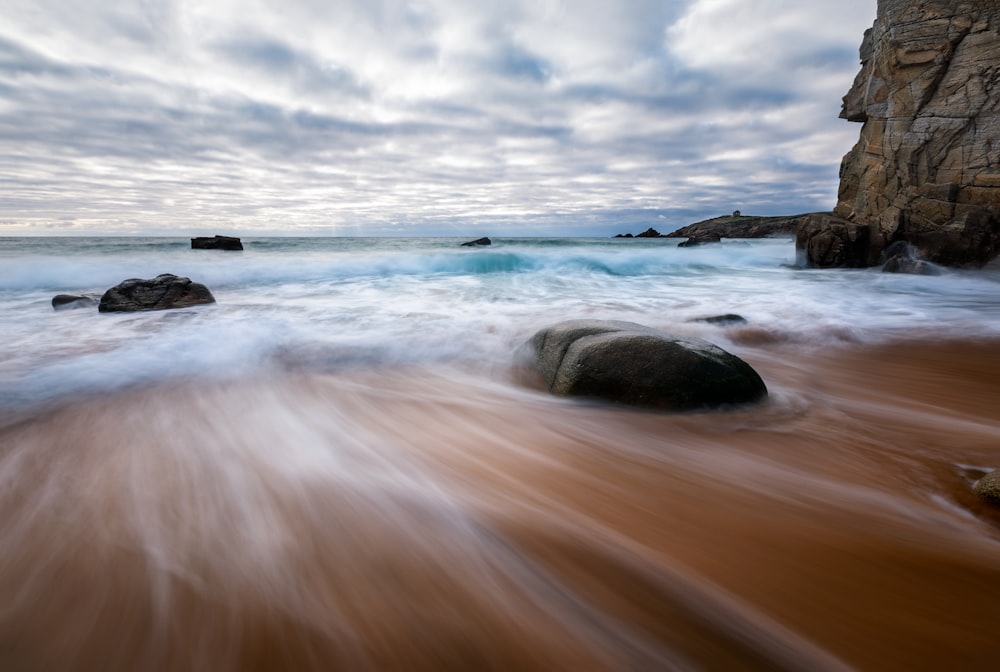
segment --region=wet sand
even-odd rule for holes
[[[772,391],[769,402],[751,409],[672,415],[557,399],[509,381],[461,371],[392,370],[333,375],[294,373],[243,381],[170,383],[45,409],[0,431],[0,670],[331,670],[992,669],[1000,656],[1000,515],[970,494],[974,481],[1000,464],[1000,342],[931,343],[916,341],[875,346],[852,344],[828,350],[771,342],[736,351],[758,369]]]

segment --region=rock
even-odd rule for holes
[[[635,323],[613,321],[575,320],[557,324],[536,333],[519,351],[519,358],[535,368],[550,391],[560,395],[595,397],[631,405],[676,410],[687,410],[758,401],[766,397],[767,390],[759,375],[745,362],[731,354],[703,340],[669,335]]]
[[[53,297],[51,301],[53,309],[58,311],[71,309],[88,308],[98,305],[98,300],[95,296],[87,295],[73,295],[61,294]]]
[[[664,237],[655,229],[651,227],[645,231],[636,235],[635,237],[640,238],[653,238]]]
[[[883,261],[882,272],[889,273],[913,274],[920,275],[939,275],[940,271],[937,267],[919,258],[919,251],[912,245],[903,241],[898,241],[886,248],[882,256],[887,257]]]
[[[191,245],[192,249],[216,249],[234,251],[241,251],[244,249],[240,239],[241,238],[217,235],[213,237],[197,237],[191,239]]]
[[[794,237],[801,221],[809,215],[804,214],[789,216],[774,217],[744,216],[737,211],[731,216],[724,216],[698,222],[678,229],[666,235],[666,237],[697,238],[708,235],[724,238],[737,238],[744,239],[751,238]]]
[[[722,315],[710,316],[706,317],[696,318],[690,321],[697,322],[702,322],[724,326],[739,324],[746,324],[747,320],[743,317],[737,314],[724,314]]]
[[[627,234],[617,234],[613,237],[618,238],[634,238],[633,234],[629,233],[625,233]]]
[[[189,278],[168,274],[162,274],[153,279],[128,279],[106,291],[100,300],[99,312],[126,312],[180,308],[203,304],[215,303],[215,299],[205,285],[192,282]]]
[[[717,243],[721,242],[721,237],[713,234],[705,234],[699,236],[691,237],[684,241],[678,244],[678,247],[693,247],[711,243]]]
[[[465,247],[480,246],[487,246],[492,244],[491,239],[487,237],[483,237],[475,240],[462,243],[461,246]]]
[[[796,247],[805,265],[818,268],[845,267],[866,267],[872,265],[871,255],[872,251],[869,244],[869,230],[867,226],[855,223],[830,215],[813,214],[809,216],[800,224],[796,237]]]
[[[974,492],[978,497],[987,502],[994,505],[1000,506],[1000,471],[994,471],[980,478],[974,486]]]
[[[875,256],[890,243],[903,239],[917,246],[927,261],[950,266],[981,266],[1000,252],[1000,164],[996,152],[1000,144],[1000,5],[996,2],[953,2],[949,0],[879,0],[876,23],[864,36],[860,52],[861,70],[843,101],[842,118],[863,123],[858,144],[843,158],[836,216],[869,227],[868,243]]]

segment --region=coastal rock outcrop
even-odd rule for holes
[[[232,251],[241,251],[244,249],[240,238],[228,236],[216,235],[212,237],[197,237],[191,239],[191,245],[192,249],[216,249]]]
[[[152,279],[129,279],[107,290],[101,298],[98,308],[100,312],[128,312],[171,309],[214,303],[214,297],[205,285],[193,282],[188,277],[181,277],[171,274],[162,274]]]
[[[868,227],[869,265],[890,244],[901,239],[915,245],[927,261],[952,266],[981,265],[1000,253],[1000,4],[995,0],[977,2],[942,0],[879,0],[876,23],[864,36],[860,52],[862,68],[843,102],[841,118],[863,123],[859,141],[843,159],[838,201],[834,214],[844,222]]]
[[[573,320],[554,325],[536,333],[519,351],[518,359],[537,370],[549,391],[561,395],[595,397],[631,405],[676,410],[686,410],[759,401],[767,396],[766,386],[753,368],[741,359],[706,341],[671,335],[632,322],[585,320]]]
[[[869,229],[866,225],[854,223],[834,216],[817,214],[807,217],[798,229],[796,236],[796,247],[806,265],[821,268],[844,267],[866,267],[872,265],[877,257],[869,243]]]
[[[750,238],[794,237],[800,224],[809,214],[803,214],[788,216],[741,216],[738,211],[731,216],[718,217],[691,224],[666,234],[666,237],[683,238],[702,238],[708,236],[745,239]]]

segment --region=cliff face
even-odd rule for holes
[[[951,265],[980,265],[1000,252],[1000,0],[879,0],[877,21],[865,35],[861,49],[862,68],[844,101],[841,117],[864,124],[857,144],[843,159],[836,217],[868,228],[867,258],[853,265],[875,264],[883,248],[900,239],[912,243],[931,261]]]

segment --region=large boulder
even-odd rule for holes
[[[861,71],[844,99],[841,118],[863,123],[858,144],[843,158],[836,216],[869,228],[868,242],[875,258],[884,247],[900,239],[918,246],[924,259],[941,265],[983,265],[1000,251],[1000,166],[995,149],[1000,146],[1000,4],[994,0],[979,2],[953,2],[949,0],[879,0],[876,24],[865,34],[860,51]]]
[[[189,278],[168,274],[162,274],[152,279],[129,279],[107,290],[101,298],[98,308],[100,312],[127,312],[181,308],[197,305],[215,303],[214,297],[205,285],[193,282]]]
[[[241,251],[244,249],[240,238],[228,236],[216,235],[211,237],[197,237],[191,239],[191,245],[192,249],[215,249],[233,251]]]
[[[974,486],[974,493],[984,501],[1000,507],[1000,470],[989,473],[982,477]]]
[[[758,374],[743,360],[703,340],[670,335],[635,323],[616,321],[572,320],[551,326],[536,333],[519,351],[519,359],[536,370],[549,390],[560,395],[595,397],[631,405],[676,410],[686,410],[759,401],[767,396],[766,387]]]

